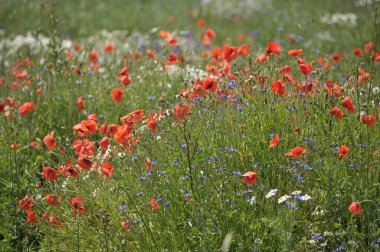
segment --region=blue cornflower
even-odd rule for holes
[[[301,174],[294,174],[294,178],[296,178],[299,183],[304,183],[304,180]]]
[[[233,174],[236,175],[241,175],[241,172],[239,171],[233,171]]]
[[[234,80],[230,80],[230,81],[227,86],[227,87],[231,88],[235,88],[237,86],[235,81]]]
[[[143,177],[139,177],[138,180],[142,181],[148,179],[146,177],[142,176]]]
[[[136,156],[132,156],[131,159],[133,161],[135,161],[139,158]]]
[[[154,96],[149,96],[146,98],[150,101],[154,100],[156,97]]]
[[[321,237],[318,233],[314,233],[316,234],[313,234],[311,238],[316,241],[318,241],[322,240],[322,235]]]
[[[191,197],[191,194],[189,193],[187,193],[183,196],[187,197]]]
[[[187,144],[185,143],[180,146],[185,149],[186,147],[187,149]]]
[[[304,138],[304,141],[308,143],[311,143],[312,141],[312,139],[310,138]]]
[[[122,213],[124,212],[127,207],[127,205],[121,205],[119,208]]]

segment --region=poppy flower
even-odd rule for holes
[[[131,83],[131,79],[130,81],[129,75],[125,75],[121,77],[120,78],[121,83],[125,85],[125,86],[129,86]]]
[[[278,56],[280,56],[280,51],[281,47],[278,43],[274,42],[269,42],[267,45],[266,51],[266,55],[270,56],[273,53],[277,55]]]
[[[287,65],[283,67],[278,71],[279,76],[280,75],[282,75],[286,73],[290,73],[291,69],[291,67]]]
[[[26,211],[31,210],[29,209],[33,206],[34,202],[33,198],[27,195],[21,200],[19,200],[19,205],[21,208],[22,209]]]
[[[175,117],[180,119],[183,120],[187,115],[190,111],[190,108],[188,104],[187,103],[184,103],[180,104],[176,104],[174,108],[173,113]]]
[[[248,44],[245,44],[241,45],[238,49],[238,53],[242,55],[243,56],[247,56],[250,49],[250,46]]]
[[[54,196],[50,194],[47,194],[45,198],[48,203],[53,206],[58,206],[60,201],[62,200],[62,197],[60,196]]]
[[[349,212],[353,214],[361,215],[362,214],[362,210],[361,206],[359,202],[352,202],[349,207]]]
[[[228,45],[224,45],[223,51],[222,53],[222,57],[228,62],[230,62],[236,59],[238,55],[238,48],[234,47],[231,47],[231,46],[227,44]]]
[[[152,114],[148,114],[148,119],[147,124],[148,126],[151,130],[152,134],[154,134],[156,127],[156,121],[153,115]]]
[[[212,78],[209,78],[205,79],[203,83],[203,87],[205,91],[215,92],[218,86],[218,84],[216,80]]]
[[[343,118],[343,113],[338,107],[334,107],[334,108],[330,110],[330,114],[333,115],[340,120]]]
[[[71,165],[70,166],[64,167],[64,171],[63,171],[65,175],[65,176],[70,177],[77,177],[79,174],[79,168],[77,167],[75,167]]]
[[[267,56],[264,54],[262,54],[256,58],[255,61],[258,63],[263,63],[267,61]]]
[[[41,220],[48,220],[49,223],[53,225],[53,226],[57,228],[65,226],[63,225],[65,224],[61,221],[53,214],[48,215],[47,213],[44,213],[42,217],[41,216]]]
[[[197,22],[197,26],[199,27],[203,27],[206,23],[204,19],[198,19]]]
[[[277,80],[273,82],[272,81],[271,89],[272,87],[272,91],[280,96],[282,96],[285,92],[285,88],[283,80]]]
[[[313,68],[312,65],[306,64],[300,64],[299,66],[301,71],[305,76],[309,76],[311,73]]]
[[[33,140],[30,144],[32,148],[33,147],[35,149],[39,149],[40,148],[40,144],[38,142],[34,141]]]
[[[84,97],[82,96],[80,96],[77,101],[77,107],[79,110],[83,110],[84,108]]]
[[[355,111],[355,107],[353,103],[352,102],[351,98],[348,96],[342,101],[342,105],[351,113],[354,113]]]
[[[101,148],[106,149],[107,149],[110,143],[110,139],[106,136],[105,135],[99,143],[98,143]]]
[[[129,230],[129,222],[127,221],[123,221],[125,222],[121,222],[121,225],[124,230]]]
[[[103,48],[103,52],[105,53],[109,53],[114,51],[115,50],[115,46],[114,44],[110,42],[111,43],[107,43]]]
[[[156,60],[156,54],[153,50],[147,49],[146,52],[147,56],[152,59],[155,60]]]
[[[358,78],[358,83],[366,83],[370,81],[371,79],[371,77],[370,73],[366,72],[365,73],[363,69],[359,67],[358,70],[359,77]]]
[[[178,62],[178,58],[176,54],[173,52],[171,52],[168,59],[166,60],[166,64],[176,64]]]
[[[155,168],[155,162],[152,162],[150,158],[146,157],[145,160],[145,167],[147,171],[150,171]]]
[[[28,212],[27,219],[28,223],[33,225],[36,224],[37,220],[35,212],[31,210],[28,210]]]
[[[90,135],[95,133],[98,129],[98,125],[96,121],[92,120],[82,120],[80,126],[81,131],[85,133]]]
[[[366,116],[362,116],[361,119],[363,123],[368,125],[369,127],[373,128],[375,123],[375,117],[371,115],[364,115]]]
[[[363,57],[363,53],[361,48],[357,48],[353,50],[353,54],[359,57]]]
[[[270,142],[270,146],[268,147],[272,148],[277,147],[279,143],[280,140],[277,134],[274,134]]]
[[[102,166],[102,168],[101,172],[103,177],[108,177],[114,173],[114,166],[113,166],[108,162],[104,162]]]
[[[30,102],[28,102],[24,103],[21,107],[20,105],[19,112],[21,116],[27,116],[31,110],[33,110],[35,107],[34,103]]]
[[[54,138],[54,132],[52,132],[52,133],[44,137],[43,141],[50,151],[51,151],[55,148],[56,144],[56,142]]]
[[[341,54],[335,54],[331,56],[331,62],[335,64],[338,63],[343,60],[343,58]]]
[[[90,62],[95,63],[98,61],[99,57],[98,51],[97,53],[94,49],[93,52],[92,50],[89,56],[90,60]]]
[[[168,40],[167,45],[172,46],[179,44],[178,43],[178,39],[176,37],[172,37],[172,38]]]
[[[43,169],[43,173],[46,180],[53,181],[57,180],[58,176],[57,178],[58,173],[56,169],[49,167],[44,167]]]
[[[374,43],[375,42],[371,41],[367,43],[366,43],[364,47],[365,48],[365,52],[367,52],[367,54],[370,50],[374,49]]]
[[[297,49],[299,50],[289,50],[288,53],[289,56],[294,56],[303,55],[303,50],[301,49]]]
[[[91,170],[92,164],[91,159],[90,161],[87,157],[81,155],[79,156],[77,161],[80,168],[89,170],[90,168]]]
[[[79,197],[75,197],[70,200],[70,206],[72,207],[73,213],[75,216],[79,214],[84,214],[86,212],[86,208],[83,205],[84,199]]]
[[[90,120],[94,120],[92,121],[98,122],[98,118],[96,114],[91,114],[89,115],[88,115],[87,119]]]
[[[304,149],[300,146],[296,146],[298,147],[293,148],[290,152],[286,153],[286,156],[290,157],[297,158],[301,155],[308,153],[308,151]]]
[[[122,89],[116,88],[113,91],[112,96],[112,100],[116,101],[117,102],[121,102],[122,100],[122,96],[124,92]]]
[[[343,159],[344,158],[346,157],[349,151],[349,148],[347,146],[343,145],[339,148],[339,157]]]
[[[155,199],[151,199],[150,204],[152,208],[152,211],[155,211],[159,209],[160,207],[160,206]]]
[[[78,155],[82,155],[86,157],[91,157],[95,152],[95,143],[86,139],[82,139],[84,140],[75,140],[73,144],[73,146],[75,150]]]
[[[247,172],[242,175],[243,177],[243,182],[248,185],[256,184],[257,180],[256,182],[258,174],[255,172],[250,171],[248,172]]]

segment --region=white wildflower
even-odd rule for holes
[[[278,203],[280,204],[286,201],[290,198],[292,197],[288,195],[285,195],[283,196],[278,199]]]
[[[265,197],[266,199],[267,197],[267,199],[272,197],[275,196],[278,190],[279,189],[271,189],[267,194]]]

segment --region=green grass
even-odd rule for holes
[[[368,15],[375,15],[374,6],[358,7],[352,2],[272,1],[270,8],[241,17],[241,23],[234,23],[235,16],[217,16],[199,2],[187,1],[116,1],[109,5],[101,1],[5,1],[0,4],[0,28],[4,30],[3,40],[31,31],[53,38],[48,47],[35,52],[26,46],[11,54],[6,47],[1,50],[0,105],[6,97],[19,102],[15,107],[7,106],[0,116],[0,144],[1,210],[0,245],[3,250],[106,251],[218,251],[228,233],[233,235],[227,246],[230,251],[332,251],[343,246],[346,251],[368,251],[380,249],[379,180],[380,154],[379,107],[380,95],[372,89],[378,87],[379,62],[374,62],[371,51],[360,58],[353,55],[352,50],[373,40],[377,52],[380,47],[374,22]],[[212,48],[228,43],[234,46],[249,44],[252,49],[247,57],[240,56],[231,63],[231,73],[237,77],[235,87],[224,74],[216,76],[220,90],[195,99],[186,96],[197,79],[194,68],[208,75],[205,70],[212,64],[219,69],[226,63],[200,56],[207,50],[201,45],[203,28],[215,29],[217,37],[212,43]],[[110,134],[111,144],[107,151],[98,148],[98,142],[105,136],[99,132],[83,137],[78,136],[72,128],[94,112],[98,117],[98,128],[104,123],[121,125],[120,118],[138,109],[144,109],[144,120],[133,127],[132,136],[139,138],[130,153]],[[91,141],[96,145],[90,161],[101,166],[107,160],[114,166],[115,172],[107,178],[103,177],[99,168],[93,171],[82,169],[76,179],[61,174],[56,181],[48,181],[42,173],[44,167],[76,166],[78,156],[72,143],[78,139]],[[179,46],[184,54],[185,62],[170,66],[165,63],[172,49],[153,31],[154,27],[173,32],[180,40]],[[353,12],[357,17],[357,25],[325,24],[320,21],[321,15]],[[299,85],[306,81],[313,83],[313,91],[309,93],[298,92],[277,70],[288,64],[292,69],[291,73]],[[256,63],[255,58],[266,51],[267,41],[281,42],[281,56],[269,56],[267,63]],[[27,223],[27,212],[21,209],[18,203],[26,194],[34,198],[33,210],[37,216],[36,224]],[[27,71],[30,84],[18,78],[11,71],[18,61],[27,57],[35,61],[33,66],[20,65],[17,69]],[[82,51],[76,52],[70,47],[74,57],[67,60],[61,40],[68,38],[81,45]],[[333,97],[323,88],[328,79],[337,83],[345,94],[341,97]],[[154,135],[147,125],[146,118],[150,112],[163,112]],[[69,200],[80,196],[87,211],[82,215],[74,215]],[[189,103],[190,113],[182,120],[174,116],[173,109],[178,103]],[[271,82],[280,79],[285,80],[286,94],[281,97],[271,91]],[[298,69],[297,56],[313,66],[309,81]],[[127,88],[121,84],[117,73],[127,65],[132,83]],[[88,60],[91,50],[99,51],[102,67],[98,72]],[[248,171],[258,172],[257,184],[246,186],[241,175]],[[50,152],[42,139],[53,131],[57,146]],[[25,117],[20,116],[19,107],[30,100],[36,107]],[[298,145],[309,152],[296,159],[285,155]],[[63,199],[58,206],[50,206],[44,198],[48,194],[60,195]],[[358,84],[358,67],[371,74],[371,82]],[[350,114],[342,105],[342,100],[349,95],[357,109]],[[361,215],[351,214],[348,206],[357,200],[364,211]],[[120,104],[110,98],[115,87],[125,90]],[[376,122],[372,128],[360,121],[363,114],[375,116]],[[108,54],[101,52],[105,42],[113,42],[117,50]],[[337,105],[345,115],[341,121],[329,113]],[[275,132],[281,140],[277,147],[269,148],[270,137]],[[304,48],[305,55],[288,57],[287,50]],[[146,56],[144,46],[157,51],[157,62]],[[346,158],[339,158],[337,151],[344,144],[350,149]],[[324,70],[318,60],[319,56],[327,58],[332,69]],[[62,225],[58,229],[45,217],[53,214]],[[333,64],[329,58],[336,53],[343,54],[343,61]],[[100,33],[102,29],[124,31],[109,37]],[[323,40],[315,34],[328,33],[334,38],[334,42]],[[80,96],[84,96],[84,110],[79,110],[76,103]],[[207,20],[204,28],[197,27],[196,20],[201,17]],[[155,162],[153,169],[147,172],[146,157]],[[195,37],[189,40],[181,31],[192,31]],[[150,201],[156,199],[160,208],[153,211]],[[201,16],[193,19],[187,15],[192,9]],[[39,149],[31,148],[32,140],[41,144]],[[295,44],[290,43],[289,33],[296,35]],[[274,196],[266,197],[271,189],[278,189]],[[121,222],[129,222],[128,230],[122,229]],[[177,21],[171,24],[166,20],[173,15]],[[279,198],[286,195],[291,197],[279,204]],[[242,41],[235,39],[240,34],[248,36]],[[248,37],[253,30],[259,33],[256,37]],[[42,95],[35,94],[38,87],[43,89]],[[265,84],[261,87],[260,76],[264,76]],[[311,196],[307,201],[296,196]],[[141,58],[134,58],[137,52],[142,52]],[[20,148],[11,148],[12,144],[20,144]],[[15,89],[10,86],[15,83],[20,86]],[[187,89],[184,95],[179,95],[182,89]]]

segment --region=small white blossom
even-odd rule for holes
[[[292,197],[288,195],[285,195],[283,196],[278,199],[278,203],[280,204],[284,202],[290,198]]]
[[[278,190],[279,189],[271,189],[267,194],[265,197],[266,199],[267,197],[267,199],[272,197],[275,196]]]

